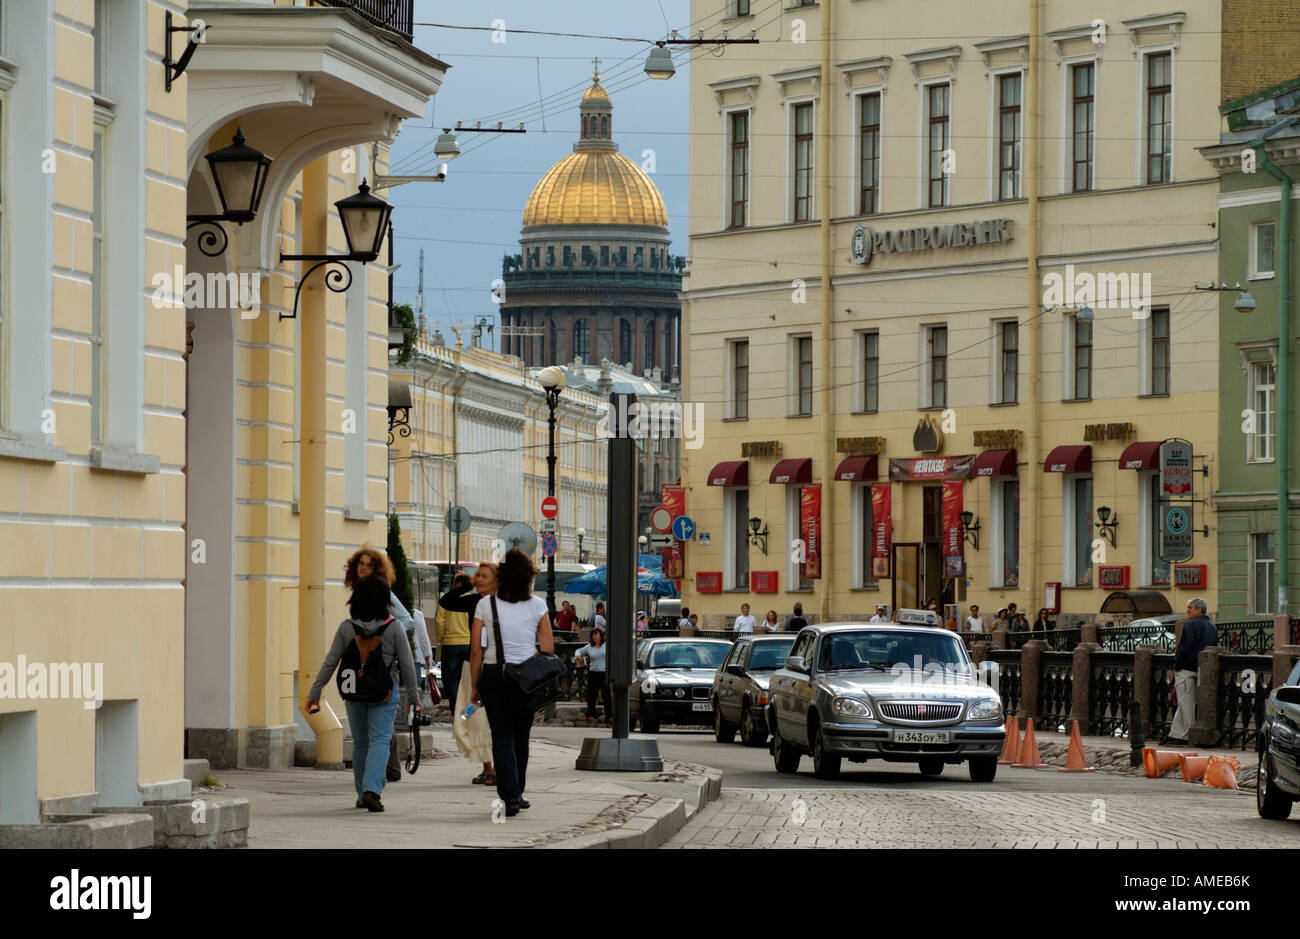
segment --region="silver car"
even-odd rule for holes
[[[772,751],[777,772],[796,773],[803,753],[812,754],[815,776],[828,780],[837,777],[843,758],[857,763],[877,758],[889,762],[915,762],[924,775],[941,775],[945,764],[967,762],[973,782],[993,781],[1005,739],[1003,711],[998,693],[978,675],[959,637],[948,630],[915,626],[837,623],[807,627],[798,634],[784,667],[776,671],[769,682],[769,724],[773,732]]]

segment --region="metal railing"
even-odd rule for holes
[[[1174,689],[1175,657],[1173,653],[1157,653],[1152,658],[1152,670],[1145,710],[1150,714],[1150,739],[1158,740],[1168,735],[1176,708],[1172,699]]]
[[[1042,725],[1041,730],[1047,731],[1068,730],[1073,708],[1073,653],[1052,651],[1042,653],[1040,660],[1039,691],[1039,710]]]
[[[1274,645],[1273,636],[1274,629],[1272,620],[1252,620],[1221,623],[1216,624],[1219,638],[1219,646],[1227,652],[1234,654],[1263,654],[1272,650]]]
[[[1216,700],[1219,727],[1223,734],[1223,746],[1239,746],[1243,750],[1250,748],[1264,719],[1266,702],[1273,686],[1272,656],[1223,654],[1219,658],[1220,669]]]
[[[414,18],[413,13],[414,0],[313,0],[318,5],[352,9],[372,24],[396,33],[410,43],[413,39]]]
[[[1026,642],[1033,640],[1040,640],[1046,642],[1052,651],[1063,652],[1073,651],[1082,639],[1082,631],[1080,627],[1045,630],[1008,631],[1008,647],[1019,649]]]
[[[1130,653],[1093,651],[1090,656],[1090,688],[1089,721],[1090,733],[1094,735],[1128,735],[1129,711],[1135,677],[1134,656]]]
[[[990,659],[997,666],[996,689],[1002,701],[1004,714],[1011,716],[1017,715],[1020,703],[1022,682],[1022,668],[1020,651],[1011,649],[992,649]]]
[[[1166,641],[1149,627],[1141,627],[1123,626],[1119,627],[1103,627],[1098,630],[1100,643],[1106,651],[1123,652],[1134,652],[1139,645],[1152,644],[1169,647],[1165,651],[1173,652],[1172,643]],[[1171,635],[1174,630],[1169,629]]]

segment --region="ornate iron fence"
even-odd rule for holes
[[[1129,707],[1134,685],[1134,657],[1132,653],[1093,651],[1090,656],[1090,698],[1089,715],[1090,733],[1094,735],[1127,735]]]
[[[1219,682],[1216,697],[1218,725],[1223,734],[1223,745],[1238,746],[1244,751],[1252,746],[1265,714],[1265,705],[1273,686],[1272,657],[1266,656],[1224,654],[1220,658]]]
[[[1175,709],[1172,699],[1174,687],[1174,653],[1158,653],[1152,657],[1152,670],[1145,710],[1150,715],[1151,739],[1158,740],[1168,735]]]
[[[1219,646],[1230,654],[1263,654],[1273,649],[1273,620],[1254,620],[1222,623],[1216,624],[1219,638]]]
[[[1290,644],[1295,645],[1300,645],[1300,618],[1290,618]]]
[[[1076,627],[1074,628],[1062,628],[1038,632],[1035,638],[1040,638],[1047,642],[1053,651],[1062,652],[1072,652],[1082,640],[1082,628]]]
[[[1018,712],[1021,695],[1021,684],[1022,680],[1021,657],[1019,651],[1008,649],[992,649],[990,659],[997,667],[993,686],[1001,698],[1004,712],[1008,716],[1015,716]]]
[[[1152,644],[1164,647],[1165,651],[1173,652],[1172,638],[1165,637],[1163,632],[1154,632],[1150,626],[1123,626],[1121,627],[1103,627],[1099,629],[1099,641],[1104,650],[1118,652],[1134,652],[1139,645]],[[1170,629],[1168,633],[1172,637],[1174,630]]]
[[[1026,642],[1035,638],[1040,638],[1032,631],[1008,631],[1007,636],[1008,649],[1019,649]]]
[[[413,41],[413,30],[414,26],[413,11],[414,0],[314,0],[321,5],[353,9],[368,21],[375,25],[396,33],[409,42]]]
[[[1073,708],[1073,656],[1071,652],[1042,652],[1039,673],[1039,713],[1041,717],[1042,730],[1056,731],[1068,728]]]
[[[734,641],[736,634],[733,630],[697,630],[695,638],[714,639],[723,639],[729,641]]]

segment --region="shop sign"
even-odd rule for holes
[[[772,440],[770,441],[750,441],[741,443],[741,456],[745,458],[778,457],[782,456],[782,445],[780,440]]]
[[[1161,491],[1167,495],[1189,495],[1192,490],[1192,445],[1186,441],[1170,440],[1160,444],[1160,467]]]
[[[1207,583],[1207,565],[1188,565],[1180,564],[1173,567],[1173,585],[1178,588],[1205,588]]]
[[[1098,572],[1098,588],[1114,590],[1125,590],[1129,588],[1130,580],[1130,569],[1128,565],[1099,565]]]
[[[866,456],[883,454],[885,447],[886,438],[878,436],[874,437],[837,437],[837,452],[849,455],[859,455]]]
[[[944,577],[961,577],[964,573],[963,529],[962,519],[964,483],[960,481],[945,481],[943,485],[942,498],[942,519],[944,535]]]
[[[1135,437],[1135,425],[1131,422],[1121,423],[1091,424],[1085,425],[1084,441],[1088,442],[1111,441],[1109,440],[1128,441]]]
[[[752,571],[750,577],[750,585],[753,593],[776,593],[778,589],[778,571]]]
[[[1021,432],[1015,429],[1003,429],[1001,430],[977,430],[973,432],[973,445],[980,448],[995,449],[1019,449]]]
[[[801,485],[800,500],[800,534],[805,546],[805,559],[803,565],[803,577],[810,579],[820,578],[820,529],[821,489],[820,485]]]
[[[1194,554],[1192,518],[1192,504],[1186,503],[1173,505],[1165,503],[1161,508],[1162,519],[1159,556],[1164,560],[1171,563],[1189,560]]]
[[[722,589],[722,572],[698,572],[696,575],[696,588],[698,593],[720,593]]]
[[[924,415],[919,421],[913,436],[913,448],[916,452],[927,453],[939,452],[943,445],[943,434],[941,429],[930,415]]]
[[[680,594],[682,584],[681,580],[684,576],[685,543],[681,541],[675,541],[664,553],[664,574],[673,579]],[[685,489],[682,485],[666,484],[661,487],[661,506],[674,518],[685,515],[686,511]]]
[[[873,530],[871,554],[871,572],[873,578],[886,578],[890,576],[890,565],[892,525],[891,516],[891,485],[887,484],[872,484],[871,492],[873,519]]]
[[[852,260],[858,264],[867,264],[875,254],[899,253],[1000,243],[1012,240],[1014,228],[1012,219],[1002,218],[962,223],[893,230],[873,230],[864,225],[857,226],[851,240]]]
[[[962,479],[971,477],[975,459],[974,454],[960,456],[928,458],[890,458],[890,481],[934,481],[946,479]]]

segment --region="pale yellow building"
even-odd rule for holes
[[[345,6],[229,3],[183,7],[154,0],[32,0],[3,6],[0,90],[3,252],[0,334],[0,523],[4,529],[0,598],[9,614],[0,627],[0,823],[34,821],[45,814],[189,795],[182,758],[207,757],[214,766],[285,766],[293,760],[298,672],[314,673],[343,608],[342,558],[361,541],[383,542],[386,480],[387,317],[384,263],[352,267],[352,287],[339,295],[325,290],[320,270],[309,280],[293,320],[294,288],[306,266],[279,256],[346,251],[333,203],[384,170],[387,148],[405,119],[423,115],[447,68],[405,38]],[[206,241],[186,217],[222,211],[203,155],[230,143],[237,130],[271,160],[256,217]],[[39,665],[69,677],[71,663],[87,663],[101,706],[85,706],[86,689],[5,685],[17,667]],[[184,73],[168,85],[166,15],[179,27],[202,20],[206,27]],[[172,33],[171,61],[179,61],[191,33]]]
[[[704,32],[756,33],[760,43],[692,60],[690,277],[684,286],[684,402],[704,402],[709,418],[705,447],[687,453],[687,510],[709,542],[688,545],[684,602],[715,627],[737,613],[742,600],[786,614],[797,600],[813,618],[857,618],[934,598],[993,612],[1013,601],[1032,618],[1054,583],[1061,624],[1093,619],[1111,588],[1154,589],[1177,611],[1194,595],[1216,608],[1216,518],[1208,501],[1192,504],[1192,557],[1176,568],[1161,561],[1156,442],[1181,437],[1192,444],[1195,499],[1216,489],[1218,296],[1193,290],[1217,271],[1217,187],[1194,148],[1217,140],[1220,46],[1220,3],[1200,0],[1173,12],[1148,4],[1103,0],[1084,15],[1071,3],[1021,4],[932,3],[923,18],[907,0],[827,0],[810,6],[729,4],[725,22],[704,1],[691,4]],[[945,576],[944,481],[959,483],[968,520],[961,576]],[[803,485],[817,486],[820,576],[809,578],[799,551],[814,549],[799,509]],[[873,566],[873,485],[891,498],[892,544]],[[1055,278],[1077,277],[1108,294],[1054,293]],[[827,16],[833,43],[821,41]]]

